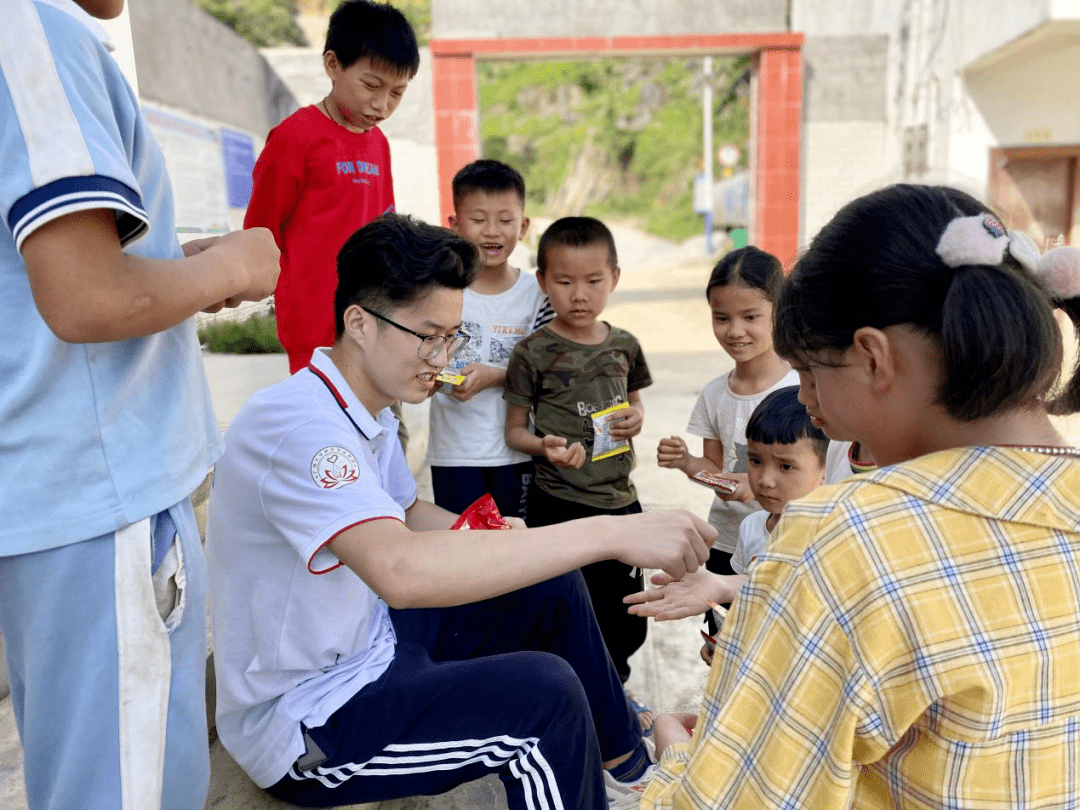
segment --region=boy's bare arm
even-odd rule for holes
[[[715,474],[727,475],[721,472],[721,466],[715,464],[705,455],[699,457],[690,453],[688,446],[682,438],[677,436],[672,436],[661,439],[657,449],[658,466],[682,470],[686,475],[691,477],[700,471],[705,471]]]
[[[261,228],[227,234],[192,256],[174,260],[152,259],[123,253],[116,229],[114,212],[107,208],[68,214],[38,228],[24,240],[22,251],[35,303],[43,319],[60,339],[70,342],[103,342],[139,337],[168,329],[199,311],[249,300],[260,300],[273,292],[279,269],[277,248],[269,231]]]
[[[523,406],[508,402],[504,432],[506,443],[510,448],[531,456],[538,456],[543,455],[542,440],[531,432],[528,426],[529,409]]]
[[[368,521],[345,530],[329,543],[329,550],[360,577],[393,608],[409,608],[457,605],[489,598],[551,578],[591,562],[616,558],[632,566],[660,568],[679,578],[704,563],[717,532],[691,513],[679,510],[616,517],[604,516],[539,528],[508,531],[412,531],[408,525],[392,519]]]

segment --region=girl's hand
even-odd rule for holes
[[[579,441],[567,447],[567,440],[563,437],[551,435],[547,435],[542,438],[544,454],[548,461],[556,467],[579,469],[583,466],[586,458],[585,449]]]
[[[657,451],[658,466],[683,470],[687,462],[689,455],[688,447],[683,439],[676,436],[660,439]]]
[[[465,376],[465,380],[456,386],[453,386],[450,392],[454,399],[464,402],[469,400],[482,390],[497,385],[501,385],[505,375],[505,371],[494,367],[479,363],[471,363],[462,368],[458,373]]]
[[[671,745],[690,742],[697,720],[697,715],[682,712],[660,714],[654,721],[653,732],[656,748],[656,757],[658,761],[666,748]]]
[[[703,615],[709,608],[708,602],[725,603],[730,601],[744,577],[737,577],[741,581],[736,585],[728,581],[735,578],[717,575],[704,568],[700,568],[677,581],[665,573],[654,574],[651,578],[652,583],[658,587],[641,591],[624,597],[623,602],[629,605],[628,612],[634,615],[649,616],[662,621]]]
[[[607,429],[612,438],[616,440],[626,440],[638,435],[641,432],[643,424],[643,414],[636,408],[632,406],[625,411],[625,415],[621,419],[611,422]]]
[[[745,473],[723,472],[723,477],[728,478],[739,483],[739,487],[731,494],[726,493],[719,490],[715,490],[717,497],[725,501],[732,501],[744,503],[748,503],[754,499],[754,495],[749,486],[748,481],[748,475]]]

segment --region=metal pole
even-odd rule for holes
[[[711,80],[712,72],[712,56],[704,56],[703,61],[703,84],[702,93],[703,115],[703,168],[704,180],[703,199],[705,211],[704,218],[706,255],[711,255],[713,251],[712,239],[713,229],[713,188],[714,184],[713,157],[713,100]]]

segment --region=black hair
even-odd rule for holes
[[[524,178],[518,170],[501,161],[489,159],[479,159],[464,166],[456,173],[452,181],[453,204],[456,208],[462,199],[467,195],[477,191],[490,194],[506,191],[514,191],[524,208],[526,190]]]
[[[609,266],[613,269],[618,266],[618,259],[613,235],[606,225],[599,220],[591,217],[579,217],[575,216],[558,219],[548,227],[540,238],[537,250],[537,272],[542,275],[547,271],[546,253],[551,247],[562,246],[581,248],[597,244],[605,244],[609,254]]]
[[[851,346],[858,328],[906,325],[933,339],[940,349],[941,381],[935,396],[951,417],[967,422],[1045,401],[1061,367],[1063,350],[1049,298],[1032,276],[1006,251],[1001,264],[948,267],[936,251],[943,233],[952,219],[992,212],[975,198],[952,188],[898,184],[870,193],[844,206],[816,237],[782,287],[774,314],[774,346],[777,353],[799,366],[836,363],[838,355]],[[1070,390],[1079,391],[1075,378]]]
[[[375,219],[355,232],[345,243],[337,257],[338,283],[335,294],[335,337],[340,338],[344,332],[344,313],[349,306],[358,305],[388,316],[396,309],[414,303],[435,287],[464,289],[475,279],[479,255],[473,244],[447,229],[433,226],[404,215],[388,214]]]
[[[760,290],[770,302],[775,303],[778,290],[783,277],[781,262],[774,256],[753,246],[747,246],[730,252],[720,259],[712,270],[706,289],[706,299],[710,296],[712,289],[737,283]]]
[[[415,33],[403,13],[388,3],[379,3],[368,0],[344,0],[330,17],[324,53],[333,51],[342,67],[347,68],[362,58],[369,58],[374,65],[386,67],[402,75],[415,76],[419,67],[419,50]]]
[[[747,423],[745,439],[770,445],[791,445],[804,438],[809,439],[821,463],[825,464],[829,440],[822,430],[814,426],[804,405],[798,401],[799,386],[795,385],[781,388],[769,394],[756,406]]]

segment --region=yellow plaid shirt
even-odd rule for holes
[[[641,807],[824,810],[835,808],[1076,808],[1080,799],[1080,460],[1003,448],[976,447],[939,452],[815,492],[787,507],[766,553],[757,560],[723,628],[692,743],[668,748]]]

